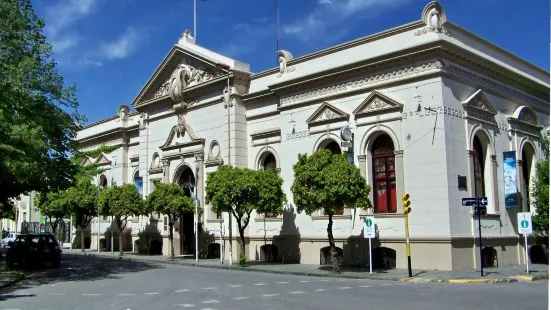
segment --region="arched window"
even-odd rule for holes
[[[374,211],[377,213],[394,213],[397,211],[396,192],[395,162],[394,147],[392,139],[387,134],[383,134],[376,138],[371,149],[372,157],[372,170],[374,189]]]
[[[522,149],[522,170],[523,186],[522,191],[523,204],[526,204],[525,212],[530,212],[531,206],[530,196],[530,192],[532,176],[535,160],[534,155],[535,157],[535,152],[533,148],[530,144],[526,143]]]
[[[276,169],[277,168],[277,164],[275,156],[270,152],[262,159],[261,166],[264,170],[272,169]]]
[[[325,145],[324,149],[326,149],[330,151],[334,154],[340,154],[342,153],[340,145],[335,141],[331,141]]]
[[[107,189],[108,185],[107,177],[103,174],[99,176],[101,177],[100,178],[99,185],[101,189]]]
[[[195,178],[193,172],[190,167],[185,166],[182,170],[179,176],[177,181],[180,186],[183,187],[186,196],[191,197],[193,193],[191,192],[195,190]]]
[[[473,153],[474,165],[474,179],[475,183],[474,192],[474,197],[485,197],[485,181],[484,177],[485,173],[485,156],[483,147],[481,142],[478,136],[475,136],[473,140],[473,149],[474,155]]]

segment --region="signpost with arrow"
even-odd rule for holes
[[[474,207],[475,215],[479,216],[478,217],[479,244],[480,258],[481,277],[484,277],[483,268],[483,253],[482,249],[481,226],[481,215],[487,215],[487,207],[488,201],[487,197],[471,197],[469,198],[462,198],[462,206],[470,206]]]

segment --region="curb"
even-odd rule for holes
[[[517,275],[516,278],[525,281],[532,281],[547,280],[549,279],[549,275],[547,274],[543,274],[545,275],[537,275],[533,276],[527,275]]]
[[[1,290],[8,287],[12,286],[16,284],[24,279],[25,279],[25,275],[22,273],[18,273],[17,277],[15,279],[3,284],[0,284],[0,290]]]
[[[499,278],[497,279],[444,279],[430,280],[427,282],[432,283],[440,283],[461,284],[487,284],[508,283],[514,283],[519,281],[517,279],[509,278]]]

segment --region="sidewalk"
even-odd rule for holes
[[[328,266],[301,264],[288,264],[257,262],[253,261],[248,263],[248,267],[240,267],[235,260],[231,267],[227,261],[220,265],[220,259],[201,259],[196,263],[193,258],[177,257],[175,261],[168,261],[166,256],[160,256],[138,255],[134,253],[125,253],[121,259],[117,253],[103,252],[99,253],[90,251],[85,253],[75,250],[64,252],[70,255],[80,255],[104,257],[119,259],[143,261],[191,266],[207,268],[223,269],[280,274],[300,275],[320,277],[329,277],[363,279],[427,283],[425,282],[448,283],[506,283],[531,281],[548,279],[548,265],[535,264],[530,266],[531,271],[530,275],[526,274],[526,269],[524,265],[489,268],[484,269],[485,276],[481,278],[480,271],[473,270],[455,271],[441,271],[413,270],[414,277],[408,279],[408,271],[403,269],[383,270],[373,270],[373,275],[369,275],[369,268],[347,267],[343,266],[339,274],[332,273]]]

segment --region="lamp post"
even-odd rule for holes
[[[216,67],[220,68],[226,71],[227,77],[227,86],[226,91],[224,94],[224,104],[227,109],[227,118],[228,128],[227,126],[228,131],[227,135],[228,141],[228,167],[231,167],[231,151],[230,118],[231,98],[230,77],[231,75],[230,66],[226,64],[222,63],[217,63]],[[231,266],[233,261],[232,254],[232,215],[228,212],[229,218],[229,263]]]
[[[98,207],[97,218],[97,252],[100,253],[100,215],[99,208],[99,204],[98,202],[97,209]],[[97,191],[98,195],[98,199],[99,198],[100,190],[101,185],[100,185],[98,181]],[[82,230],[81,233],[83,233]],[[101,178],[100,179],[101,181]]]

